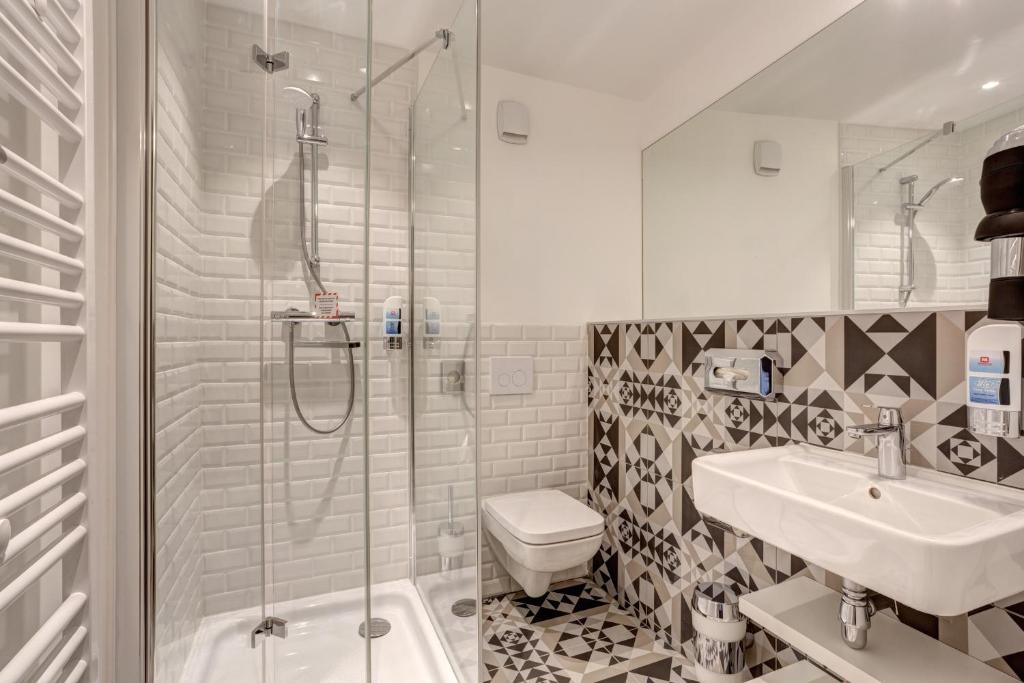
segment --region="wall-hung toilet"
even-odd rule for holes
[[[570,569],[591,559],[600,547],[604,525],[603,516],[561,491],[547,489],[495,496],[484,499],[482,503],[483,523],[492,550],[497,560],[522,587],[529,596],[538,597],[547,592],[553,574]]]

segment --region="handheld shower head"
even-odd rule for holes
[[[319,96],[304,89],[296,86],[287,86],[282,89],[289,103],[296,108],[305,109],[311,106],[315,102],[319,102]]]
[[[951,176],[940,181],[934,185],[922,196],[921,200],[917,203],[919,207],[925,205],[934,195],[937,191],[947,184],[955,184],[963,181],[965,177],[959,176]]]
[[[285,86],[283,91],[287,101],[295,107],[296,137],[299,142],[320,145],[326,144],[326,139],[323,135],[319,122],[320,98],[319,94],[310,92],[297,86]]]

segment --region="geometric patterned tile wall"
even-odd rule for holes
[[[962,476],[1024,488],[1024,440],[977,436],[967,431],[964,401],[964,345],[966,333],[985,320],[981,311],[915,311],[898,313],[661,322],[594,323],[588,327],[588,425],[591,460],[591,502],[606,518],[606,534],[592,567],[595,581],[669,646],[689,654],[693,634],[688,605],[697,581],[723,581],[742,592],[764,588],[802,573],[834,585],[837,578],[755,538],[740,539],[705,522],[694,506],[691,476],[693,458],[712,452],[774,446],[798,441],[871,455],[872,442],[847,438],[845,427],[877,420],[877,407],[898,407],[909,424],[912,463]],[[925,615],[895,603],[888,607],[900,620],[1009,674],[1024,679],[1024,603],[1012,600],[951,619]],[[783,393],[775,403],[705,393],[702,377],[705,350],[712,348],[773,349],[782,357]],[[753,626],[755,668],[768,669],[794,655],[784,644]]]

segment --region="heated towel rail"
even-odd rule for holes
[[[0,645],[0,683],[95,680],[89,653],[89,581],[82,578],[87,569],[87,513],[89,500],[85,483],[90,461],[85,417],[86,397],[87,292],[86,244],[89,239],[86,201],[87,117],[83,29],[89,8],[85,0],[0,0],[0,87],[7,99],[0,103],[0,241],[0,511],[0,618],[5,642]]]

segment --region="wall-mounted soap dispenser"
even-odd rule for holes
[[[399,350],[403,349],[403,329],[402,300],[401,296],[393,296],[386,299],[383,306],[382,334],[383,342],[383,348],[388,351]]]
[[[424,349],[432,349],[436,347],[440,339],[442,322],[441,307],[439,300],[434,297],[424,297],[423,302],[423,327],[422,336]]]
[[[1005,437],[1018,437],[1021,433],[1021,326],[1015,323],[1001,323],[981,326],[968,335],[966,352],[968,429],[975,434]]]

